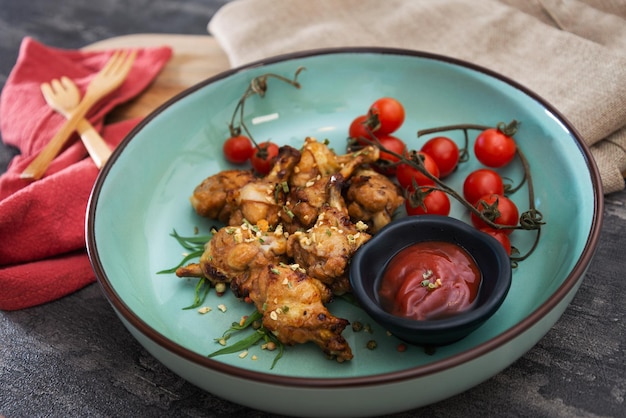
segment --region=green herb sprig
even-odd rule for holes
[[[200,257],[204,251],[204,246],[212,237],[212,235],[203,235],[189,236],[185,237],[178,234],[176,230],[174,229],[170,236],[175,238],[180,245],[189,252],[185,254],[181,262],[174,267],[158,271],[157,274],[168,274],[175,273],[177,269],[192,260]]]
[[[268,330],[265,327],[261,326],[253,331],[253,333],[243,338],[232,344],[211,353],[207,356],[210,358],[221,355],[239,352],[246,350],[262,341],[274,343],[279,350],[275,357],[270,368],[273,369],[284,353],[284,345]],[[221,342],[228,341],[233,334],[250,328],[262,320],[263,315],[257,310],[249,316],[241,323],[233,322],[230,327],[224,333],[221,338],[216,339],[217,342]]]
[[[191,261],[198,258],[203,254],[205,245],[212,237],[212,235],[205,235],[183,236],[179,235],[175,229],[174,229],[170,236],[176,239],[177,242],[185,249],[189,251],[176,266],[156,272],[159,274],[170,274],[175,273],[177,269],[187,264]],[[194,293],[194,300],[192,304],[182,309],[184,310],[194,309],[201,306],[204,302],[211,288],[211,283],[207,278],[201,277],[196,285]]]
[[[211,288],[211,284],[209,280],[203,277],[197,282],[194,293],[194,300],[192,304],[188,306],[183,308],[183,310],[188,310],[198,308],[203,304],[206,299]]]

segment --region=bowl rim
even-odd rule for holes
[[[599,239],[603,216],[604,201],[600,174],[589,147],[578,132],[565,116],[546,100],[533,91],[510,78],[485,67],[463,60],[439,54],[409,49],[365,46],[358,47],[319,48],[278,55],[248,63],[222,72],[196,84],[177,94],[158,107],[135,126],[116,148],[98,175],[88,201],[85,227],[87,252],[98,282],[110,303],[120,316],[143,335],[167,351],[199,366],[240,378],[276,386],[327,389],[363,387],[397,383],[444,372],[477,359],[503,346],[531,328],[548,314],[578,285],[595,253]],[[98,197],[109,172],[124,150],[141,129],[166,109],[183,98],[209,85],[241,72],[286,61],[335,54],[367,54],[394,55],[429,59],[475,71],[505,83],[535,100],[554,116],[572,135],[586,162],[594,192],[594,203],[592,223],[581,255],[563,282],[549,298],[520,322],[497,336],[461,353],[424,365],[402,370],[374,375],[338,378],[317,378],[289,376],[245,369],[223,363],[198,354],[169,339],[151,327],[134,313],[118,294],[108,278],[98,255],[98,248],[95,236],[95,214],[98,204]]]
[[[360,248],[354,256],[357,262],[367,259],[366,255],[377,241],[385,237],[381,234],[406,227],[406,224],[420,224],[426,227],[431,226],[447,225],[466,236],[476,236],[476,240],[485,242],[489,249],[493,249],[501,262],[498,272],[505,275],[499,279],[492,296],[482,305],[462,314],[440,319],[418,321],[394,315],[386,311],[375,301],[361,308],[373,315],[408,330],[425,332],[432,331],[441,331],[442,327],[453,330],[473,325],[487,319],[493,315],[507,296],[512,280],[511,264],[508,256],[501,244],[494,238],[477,230],[465,222],[449,216],[431,215],[426,214],[417,216],[409,216],[395,220],[386,226],[369,241]],[[354,270],[350,269],[350,280],[356,293],[355,297],[359,300],[359,295],[368,293],[366,289],[370,286],[364,286],[360,279],[356,285],[352,279]],[[408,243],[395,251],[392,257],[412,244]],[[433,241],[432,239],[414,241],[415,243],[420,242]],[[373,283],[380,282],[377,276]],[[471,256],[471,251],[466,250]],[[371,301],[371,297],[365,297]]]

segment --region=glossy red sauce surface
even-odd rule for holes
[[[481,281],[481,274],[473,258],[460,246],[446,242],[433,241],[417,243],[402,250],[390,261],[384,273],[379,291],[382,308],[395,315],[418,320],[428,320],[446,318],[470,309],[475,301]]]

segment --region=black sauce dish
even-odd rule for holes
[[[477,329],[497,311],[503,302],[510,288],[512,277],[511,263],[508,255],[501,244],[492,237],[455,218],[436,215],[420,215],[401,218],[391,222],[358,250],[351,260],[350,279],[354,295],[364,310],[378,323],[398,338],[412,344],[428,347],[445,345],[458,341]],[[388,312],[382,308],[378,292],[383,275],[390,260],[402,250],[413,244],[425,241],[445,241],[458,245],[467,251],[474,259],[482,276],[479,290],[474,303],[469,310],[442,319],[418,320],[397,316]]]

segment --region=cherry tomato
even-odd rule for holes
[[[512,138],[496,128],[490,128],[481,132],[476,139],[474,146],[474,153],[479,161],[486,166],[494,168],[502,167],[511,162],[515,155],[516,149],[516,143]]]
[[[465,199],[473,205],[475,205],[479,198],[488,194],[493,194],[504,195],[504,187],[502,178],[496,171],[484,168],[476,170],[468,175],[464,181],[463,192]]]
[[[378,164],[375,165],[376,170],[388,176],[395,175],[397,166],[395,165],[401,158],[381,150]],[[381,145],[385,148],[397,154],[402,155],[406,153],[406,145],[402,140],[394,136],[386,135],[378,138]]]
[[[489,228],[482,228],[479,230],[490,235],[500,242],[510,257],[512,249],[510,240],[509,235],[504,232],[505,231],[496,230]]]
[[[406,163],[402,163],[397,166],[396,172],[396,176],[399,183],[405,190],[413,187],[413,179],[417,185],[426,186],[435,184],[435,182],[429,178],[416,168]],[[439,169],[434,159],[430,156],[420,151],[414,151],[418,157],[422,159],[424,166],[429,173],[438,178],[439,178]]]
[[[368,115],[360,115],[353,120],[349,128],[349,137],[357,140],[358,143],[362,145],[369,145],[370,143],[366,141],[372,137],[368,129],[371,131],[373,127],[369,123],[370,119]],[[366,140],[362,139],[363,138],[367,139]]]
[[[403,105],[396,99],[388,97],[384,97],[377,100],[370,106],[368,114],[371,116],[376,116],[378,119],[379,125],[376,130],[377,135],[384,135],[392,133],[398,129],[403,124],[405,117],[405,111]]]
[[[259,174],[264,175],[268,174],[271,170],[276,160],[278,153],[279,149],[277,145],[271,142],[264,142],[260,143],[258,148],[254,149],[253,155],[251,157],[251,163],[254,170]]]
[[[446,193],[440,190],[433,190],[428,187],[420,187],[417,192],[411,188],[408,190],[409,194],[405,202],[406,211],[408,215],[432,214],[445,216],[449,215],[451,206],[449,197]]]
[[[490,194],[480,198],[475,206],[480,212],[488,216],[488,212],[493,212],[494,217],[493,222],[498,225],[509,226],[513,226],[517,225],[519,218],[519,213],[517,207],[514,202],[505,196],[494,194]],[[478,229],[491,229],[496,231],[500,231],[508,235],[512,233],[514,229],[500,229],[492,228],[478,216],[472,212],[471,217],[472,224]]]
[[[434,137],[426,142],[422,147],[421,151],[431,156],[435,160],[440,172],[440,178],[444,178],[454,171],[458,164],[460,156],[459,148],[455,142],[449,138],[445,137]]]
[[[230,162],[236,164],[242,164],[249,160],[252,154],[254,148],[251,141],[247,136],[239,135],[228,138],[223,145],[223,152],[226,159]]]

